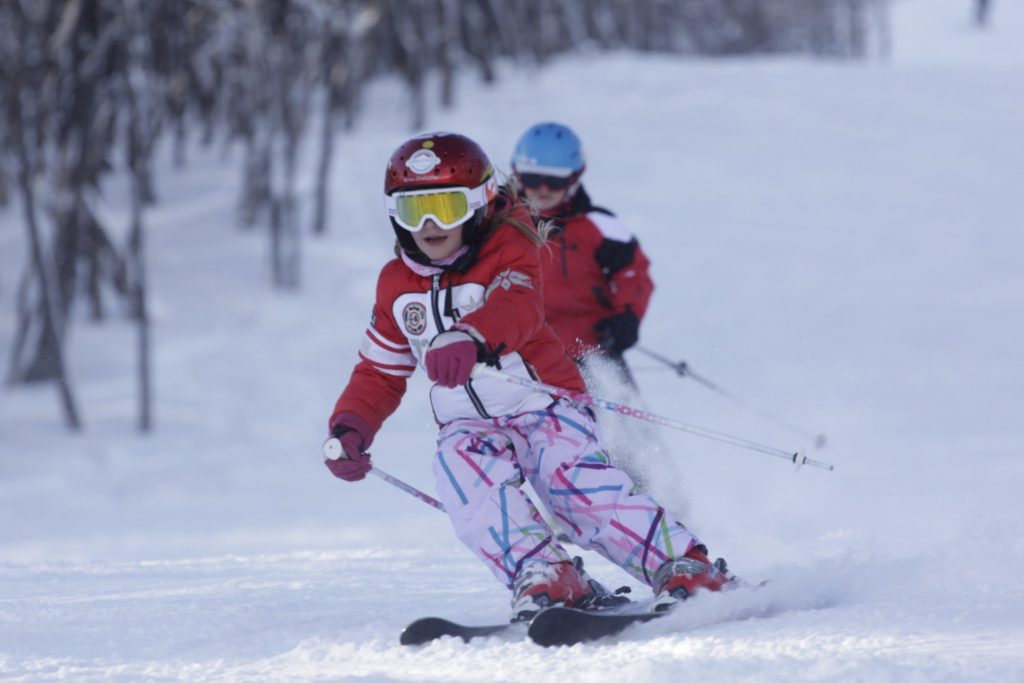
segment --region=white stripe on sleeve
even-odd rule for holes
[[[379,334],[369,327],[360,348],[359,354],[361,358],[369,362],[378,370],[387,374],[398,376],[411,376],[417,364],[417,360],[407,345],[404,350],[396,350],[394,345],[388,344],[385,348]]]

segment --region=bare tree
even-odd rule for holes
[[[873,9],[882,17],[886,0],[428,0],[66,0],[62,2],[0,1],[0,208],[16,193],[31,247],[16,294],[17,320],[8,368],[9,382],[55,381],[67,424],[76,430],[81,424],[66,360],[75,304],[88,306],[89,320],[101,323],[119,300],[138,329],[139,427],[148,431],[154,423],[144,212],[157,199],[152,172],[154,150],[164,137],[172,139],[175,164],[184,165],[192,142],[242,149],[241,225],[267,231],[271,279],[276,288],[297,289],[301,282],[303,194],[297,181],[302,143],[312,122],[320,124],[312,146],[316,177],[310,216],[311,233],[327,231],[331,168],[337,160],[338,131],[356,122],[365,83],[386,74],[404,81],[411,128],[426,127],[432,102],[427,86],[430,76],[438,76],[437,101],[443,108],[454,104],[460,70],[467,67],[492,83],[499,60],[536,65],[570,52],[621,49],[709,55],[801,51],[837,58],[862,58],[884,22],[865,19]],[[126,174],[129,182],[129,226],[105,226],[98,205],[102,185],[114,173]],[[978,24],[986,22],[989,4],[979,1],[975,8]]]
[[[139,403],[138,426],[141,431],[148,432],[153,428],[153,412],[150,323],[147,306],[147,273],[145,257],[144,208],[155,199],[151,182],[151,167],[155,141],[159,139],[163,116],[159,89],[152,76],[154,70],[148,62],[154,54],[151,42],[151,22],[158,18],[147,13],[146,0],[126,0],[127,22],[130,28],[124,54],[126,63],[121,73],[127,111],[124,148],[131,185],[130,199],[131,211],[131,224],[128,232],[127,261],[129,272],[131,313],[137,324],[137,370]]]
[[[988,25],[991,11],[991,4],[990,0],[976,0],[974,10],[974,19],[976,26],[983,28]]]
[[[29,238],[31,258],[31,271],[38,286],[39,319],[36,347],[39,351],[39,360],[38,374],[56,380],[67,427],[76,431],[82,428],[78,408],[67,374],[63,350],[63,326],[60,321],[52,271],[46,258],[38,219],[37,200],[33,180],[40,166],[35,150],[34,139],[42,134],[43,112],[38,99],[22,96],[33,80],[42,76],[45,70],[44,46],[37,31],[33,30],[32,17],[24,12],[11,12],[9,29],[13,29],[13,39],[8,44],[14,46],[14,54],[5,55],[15,67],[2,79],[9,89],[2,98],[6,105],[5,119],[9,122],[10,133],[6,142],[13,145],[21,203]],[[19,334],[23,340],[29,329],[27,323]],[[22,345],[15,343],[16,350]]]

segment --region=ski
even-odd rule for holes
[[[618,634],[630,625],[649,621],[664,616],[668,612],[626,611],[609,610],[603,611],[588,611],[564,607],[551,607],[540,612],[531,622],[528,629],[528,636],[533,642],[546,647],[561,645],[572,645]]]
[[[400,636],[400,644],[405,645],[422,645],[445,636],[456,636],[468,643],[471,639],[500,634],[518,625],[514,623],[507,623],[490,625],[474,626],[461,624],[437,617],[425,617],[417,620],[408,625],[402,632]]]

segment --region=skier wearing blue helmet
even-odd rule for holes
[[[621,355],[637,342],[640,322],[647,308],[654,287],[648,272],[649,261],[632,233],[611,211],[594,205],[581,182],[586,163],[580,138],[568,127],[551,121],[533,125],[521,135],[513,151],[512,168],[522,193],[540,217],[553,221],[549,254],[542,259],[545,279],[545,306],[548,321],[562,339],[570,356],[579,363],[592,353],[602,354],[618,365],[627,381],[633,382]]]
[[[628,403],[638,402],[637,387],[622,353],[637,342],[640,322],[646,311],[654,286],[648,273],[649,261],[632,232],[610,211],[593,204],[581,181],[587,163],[579,137],[566,125],[544,121],[524,131],[514,149],[511,166],[523,196],[540,218],[553,223],[542,258],[545,316],[570,355],[581,368],[589,390],[601,396]],[[615,463],[629,474],[636,485],[684,517],[689,503],[675,459],[665,456],[670,449],[655,429],[627,422],[607,413],[599,418]]]

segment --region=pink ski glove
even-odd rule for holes
[[[370,455],[365,452],[373,440],[375,432],[364,419],[352,412],[341,412],[331,418],[331,434],[340,441],[344,454],[336,460],[326,459],[325,464],[335,477],[348,481],[358,481],[363,479],[372,467]]]
[[[482,345],[466,332],[454,330],[438,334],[432,341],[425,355],[425,365],[428,376],[431,380],[449,388],[464,385],[469,379],[475,363],[479,361]]]

